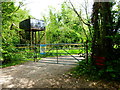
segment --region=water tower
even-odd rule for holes
[[[29,41],[30,41],[29,43],[32,47],[33,43],[34,45],[38,44],[42,44],[40,43],[45,44],[46,43],[45,32],[45,22],[43,20],[33,19],[35,18],[30,18],[25,20],[24,20],[19,23],[19,28],[25,30],[25,32],[30,33],[28,34],[29,36]],[[43,36],[44,38],[43,40],[42,38]],[[41,38],[42,39],[42,43],[41,40]]]

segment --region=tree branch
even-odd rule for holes
[[[79,14],[70,0],[69,1],[70,3],[74,12],[76,13],[79,18],[85,25],[90,26],[90,24],[85,22],[84,21]]]
[[[19,5],[16,10],[15,10],[6,16],[11,16],[15,13],[23,6],[24,6],[22,2],[19,2]]]

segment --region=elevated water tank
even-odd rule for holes
[[[22,29],[26,30],[27,31],[31,31],[29,30],[36,31],[41,31],[45,30],[45,22],[43,20],[33,19],[28,19],[21,21],[19,24],[19,28]]]

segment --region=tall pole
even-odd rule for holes
[[[32,30],[32,43],[34,43],[34,32]]]
[[[29,17],[29,30],[30,40],[30,44],[31,48],[30,49],[32,48],[32,31],[30,21],[30,15]]]
[[[88,65],[88,39],[85,44],[86,48],[86,62]]]
[[[39,50],[39,54],[40,52],[40,31],[38,31],[38,38]]]
[[[58,63],[58,46],[56,46],[56,50],[57,58],[57,65]]]

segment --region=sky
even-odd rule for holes
[[[43,16],[47,16],[49,12],[49,7],[52,7],[56,9],[56,11],[59,11],[62,3],[65,1],[69,1],[68,0],[21,0],[25,3],[26,5],[22,8],[24,8],[30,11],[30,13],[34,18],[38,19],[42,19]],[[71,1],[76,8],[77,9],[83,8],[82,9],[84,8],[81,6],[85,6],[84,5],[85,0],[71,0]],[[95,0],[88,0],[88,6],[87,4],[89,13],[91,13],[92,9],[93,1]],[[15,0],[19,2],[20,1],[22,1],[20,0]],[[116,0],[114,1],[118,1],[120,0]],[[120,3],[119,4],[120,6]]]
[[[47,15],[49,11],[49,7],[52,7],[56,9],[56,10],[60,10],[61,5],[60,7],[60,5],[65,1],[67,0],[23,0],[25,4],[26,3],[27,4],[23,7],[30,11],[30,13],[33,17],[37,19],[41,19],[44,15],[46,16]],[[80,8],[78,7],[82,4],[83,6],[84,0],[71,0],[71,1],[77,9],[78,8]],[[92,1],[94,0],[89,0],[90,3],[94,2]]]

